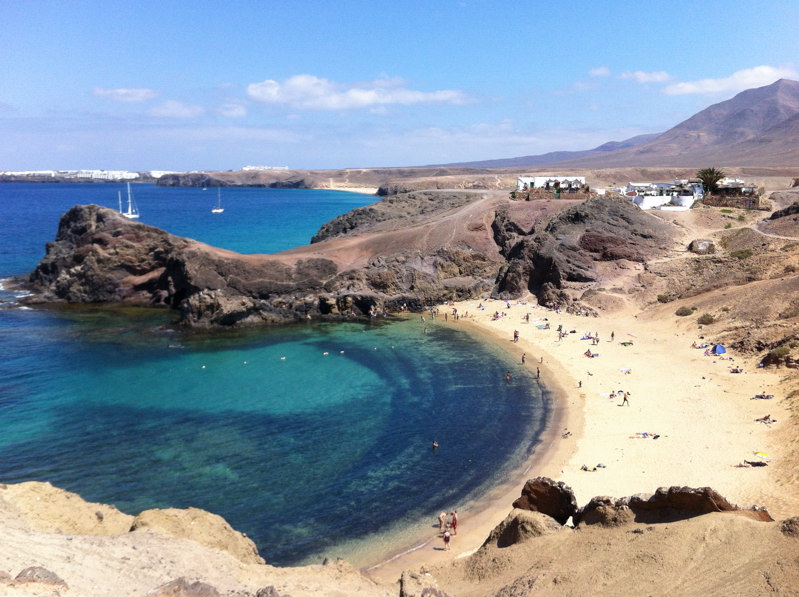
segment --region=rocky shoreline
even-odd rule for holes
[[[272,255],[240,255],[174,236],[150,226],[125,219],[112,210],[96,206],[75,206],[62,217],[55,241],[47,244],[47,253],[28,280],[33,302],[100,303],[167,307],[177,312],[181,323],[190,326],[241,326],[315,319],[339,319],[376,316],[403,311],[419,312],[434,304],[485,296],[512,299],[532,292],[541,304],[557,304],[567,310],[591,310],[581,301],[582,292],[566,292],[568,286],[589,286],[600,281],[603,264],[643,261],[670,247],[669,225],[647,216],[627,200],[599,198],[584,202],[557,201],[515,202],[504,193],[426,191],[393,196],[336,218],[318,230],[311,245]]]

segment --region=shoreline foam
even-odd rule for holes
[[[478,549],[493,528],[509,514],[526,478],[544,475],[572,486],[580,507],[597,495],[621,496],[655,491],[660,486],[683,485],[713,488],[741,506],[757,505],[767,507],[775,518],[796,514],[799,499],[780,483],[776,467],[740,468],[734,466],[759,451],[779,456],[780,429],[787,429],[788,410],[778,401],[750,400],[753,395],[765,390],[780,397],[780,381],[778,373],[756,368],[756,363],[733,354],[733,360],[722,360],[690,347],[704,333],[693,321],[677,320],[666,305],[644,315],[632,310],[596,318],[557,313],[531,304],[512,303],[510,310],[504,301],[485,300],[485,310],[477,311],[478,300],[456,303],[459,313],[469,315],[453,325],[465,324],[469,331],[515,354],[527,353],[527,367],[541,367],[541,378],[553,402],[553,416],[548,428],[523,470],[514,475],[514,481],[489,492],[467,516],[461,513],[458,535],[450,552],[419,548],[364,569],[373,579],[384,582],[396,580],[403,570],[434,567],[468,555]],[[548,318],[551,329],[542,330],[522,319],[528,311],[532,318]],[[778,420],[777,427],[757,424],[754,420],[767,412]],[[620,396],[608,397],[619,390],[630,391],[630,406],[624,405]],[[585,330],[599,334],[599,344],[580,339]],[[557,326],[578,332],[558,341]],[[600,356],[587,359],[583,353],[589,347]],[[742,375],[729,372],[733,364],[744,368]],[[494,322],[490,316],[497,311],[508,315]],[[521,332],[518,343],[511,342],[515,328]],[[658,439],[636,435],[643,433],[660,435]]]

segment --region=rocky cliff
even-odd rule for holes
[[[399,582],[381,583],[369,579],[342,559],[296,568],[277,568],[262,562],[250,540],[215,515],[199,510],[150,510],[133,517],[106,505],[86,502],[79,496],[40,482],[0,486],[0,523],[4,549],[0,549],[0,594],[21,596],[132,597],[154,596],[215,597],[222,595],[246,597],[337,597],[345,594],[372,597],[581,595],[589,588],[593,595],[614,595],[642,592],[649,595],[743,595],[794,594],[799,578],[799,517],[774,522],[763,509],[740,509],[710,488],[672,487],[624,498],[596,497],[579,510],[569,486],[541,477],[528,481],[514,507],[475,552],[431,568],[403,571]],[[577,526],[563,526],[563,515],[574,517]]]
[[[321,228],[311,245],[272,255],[242,255],[204,245],[124,218],[112,210],[92,205],[74,207],[62,217],[55,241],[47,244],[47,253],[29,279],[36,300],[166,306],[177,311],[182,322],[191,325],[246,325],[312,319],[375,315],[404,308],[417,312],[432,304],[487,295],[513,299],[533,291],[541,302],[556,302],[566,309],[579,308],[579,295],[563,290],[571,282],[595,282],[602,278],[603,262],[644,261],[670,245],[671,226],[649,215],[626,200],[600,198],[584,202],[556,201],[513,202],[505,193],[453,191],[425,191],[393,196],[335,219]]]

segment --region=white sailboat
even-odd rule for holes
[[[217,195],[218,195],[217,200],[217,204],[216,206],[212,208],[211,212],[215,214],[222,213],[224,212],[224,209],[221,204],[221,187],[217,187],[218,192]]]
[[[123,212],[122,209],[122,203],[121,192],[118,193],[119,207],[119,212],[125,217],[131,219],[138,219],[140,216],[139,212],[132,195],[130,187],[130,183],[127,183],[127,211]]]

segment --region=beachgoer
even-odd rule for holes
[[[582,380],[578,381],[578,388],[581,388],[582,386],[582,381],[580,381]]]
[[[521,359],[521,363],[524,364],[525,364],[526,357],[526,353],[523,353]]]
[[[457,512],[458,511],[454,510],[451,513],[451,525],[453,532],[454,535],[457,535],[458,517]]]
[[[629,394],[629,392],[625,392],[623,396],[623,399],[622,406],[626,404],[628,407],[630,406],[628,398]]]
[[[444,549],[446,550],[450,550],[450,545],[451,535],[449,531],[447,531],[449,530],[445,531],[443,535]]]
[[[435,440],[433,440],[432,445],[432,451],[436,451],[439,446],[438,442]]]
[[[441,512],[438,517],[439,523],[439,527],[440,531],[443,531],[445,527],[447,515],[446,512]]]
[[[513,341],[514,343],[518,342],[519,337],[519,333],[518,330],[514,330],[513,335]]]
[[[509,370],[505,372],[505,379],[506,383],[510,383],[511,379],[511,374]]]
[[[536,375],[536,379],[540,379],[540,368],[537,368]]]
[[[615,336],[615,332],[612,331],[611,334],[611,343],[614,340]]]

